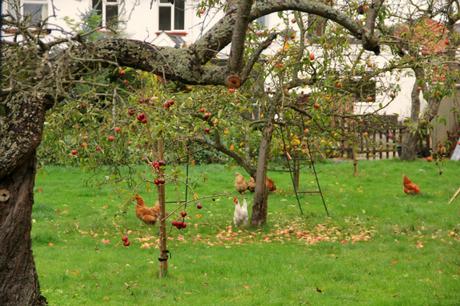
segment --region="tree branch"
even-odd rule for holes
[[[249,75],[255,63],[256,63],[260,56],[263,51],[270,46],[273,41],[277,38],[278,33],[271,33],[267,38],[266,40],[262,42],[254,52],[252,56],[244,68],[241,74],[241,85],[245,82]]]
[[[283,1],[273,0],[266,1],[259,1],[253,6],[249,20],[252,21],[260,17],[276,12],[287,10],[292,10],[299,11],[323,17],[335,22],[348,30],[357,39],[362,40],[365,29],[352,19],[338,10],[317,1],[301,0],[287,0]],[[188,48],[199,63],[203,64],[213,57],[226,46],[231,42],[232,32],[236,19],[236,12],[231,12],[223,18],[204,35]],[[362,44],[366,50],[374,51],[378,49],[378,39],[369,35]]]
[[[245,169],[247,173],[251,176],[255,176],[256,170],[255,168],[250,165],[250,162],[241,156],[227,148],[220,142],[220,137],[218,141],[219,142],[214,142],[209,139],[208,139],[201,137],[193,137],[192,140],[200,144],[205,145],[214,149],[230,157],[235,160],[236,163]]]
[[[234,27],[232,36],[232,40],[230,56],[228,62],[228,67],[229,73],[234,74],[239,74],[240,71],[243,64],[243,55],[245,46],[245,42],[246,34],[248,26],[251,8],[254,0],[239,0],[239,4],[238,4],[236,21]]]
[[[363,40],[363,46],[365,50],[373,51],[376,55],[380,55],[380,47],[377,39],[374,34],[375,24],[378,13],[380,9],[383,4],[384,0],[373,0],[367,12],[367,16],[366,23],[362,40]]]

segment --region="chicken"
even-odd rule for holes
[[[404,191],[407,195],[408,194],[414,195],[420,193],[420,188],[414,183],[406,176],[404,176],[403,181]]]
[[[143,199],[140,195],[136,194],[135,197],[134,197],[137,203],[135,208],[136,214],[137,217],[145,223],[151,225],[155,224],[155,223],[158,218],[160,214],[160,207],[158,201],[155,206],[151,207],[147,207]]]
[[[245,179],[241,174],[237,173],[235,175],[235,182],[234,184],[237,191],[238,192],[241,194],[242,194],[247,190],[248,186],[245,180]]]
[[[243,199],[243,205],[241,206],[237,197],[234,197],[233,202],[234,200],[235,208],[233,221],[236,226],[242,226],[240,225],[247,226],[248,224],[248,211],[246,199]]]
[[[254,178],[252,177],[250,177],[250,179],[248,183],[248,189],[250,192],[254,192],[255,190],[256,183]]]
[[[265,182],[267,190],[271,192],[275,191],[276,190],[276,186],[274,182],[274,181],[267,177]],[[247,185],[247,189],[251,192],[254,192],[255,190],[256,183],[254,178],[252,177],[251,177]]]
[[[267,177],[266,180],[266,186],[268,190],[268,191],[273,192],[276,190],[276,186],[274,182],[274,181]]]

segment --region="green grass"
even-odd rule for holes
[[[147,227],[136,219],[129,197],[138,191],[152,204],[155,195],[144,182],[128,188],[124,182],[98,185],[105,175],[102,169],[98,175],[73,168],[47,167],[39,171],[36,187],[36,199],[33,214],[33,247],[42,289],[51,305],[214,305],[460,305],[460,198],[450,205],[446,202],[460,185],[460,163],[446,162],[443,175],[439,176],[435,165],[420,161],[408,163],[397,161],[364,161],[359,163],[360,175],[353,178],[351,163],[320,163],[317,168],[331,217],[326,217],[319,196],[304,195],[301,199],[305,215],[301,217],[290,184],[289,174],[276,172],[269,175],[277,182],[278,191],[269,197],[269,224],[260,230],[234,228],[229,232],[233,214],[233,174],[240,169],[217,165],[193,167],[191,171],[194,190],[200,196],[222,193],[229,194],[202,201],[204,209],[188,208],[189,217],[187,230],[168,229],[172,237],[168,246],[172,254],[168,278],[157,279],[158,251],[154,246],[159,227]],[[406,174],[421,187],[422,195],[408,196],[402,192],[402,174]],[[168,183],[167,200],[179,199],[182,195],[183,189]],[[313,176],[305,169],[301,190],[314,190]],[[131,247],[123,247],[120,240],[121,233],[130,229]],[[141,248],[142,243],[152,243],[150,248]],[[110,244],[102,244],[101,239],[110,239]],[[170,204],[167,209],[172,210],[177,204]],[[146,169],[138,168],[141,175]]]

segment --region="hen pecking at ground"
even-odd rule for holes
[[[248,188],[248,186],[245,180],[244,176],[238,173],[236,173],[235,176],[235,180],[234,185],[238,193],[243,194]]]
[[[414,183],[406,176],[404,176],[403,179],[404,193],[414,195],[420,193],[420,188]]]

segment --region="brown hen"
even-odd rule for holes
[[[248,188],[248,186],[245,180],[244,176],[238,173],[236,173],[235,176],[235,181],[234,185],[238,193],[239,192],[241,194],[245,192]]]
[[[136,214],[137,217],[145,223],[151,225],[155,224],[159,216],[160,212],[160,207],[158,203],[158,202],[152,207],[147,207],[143,199],[140,195],[136,194],[135,197],[134,197],[137,203],[135,208]]]

